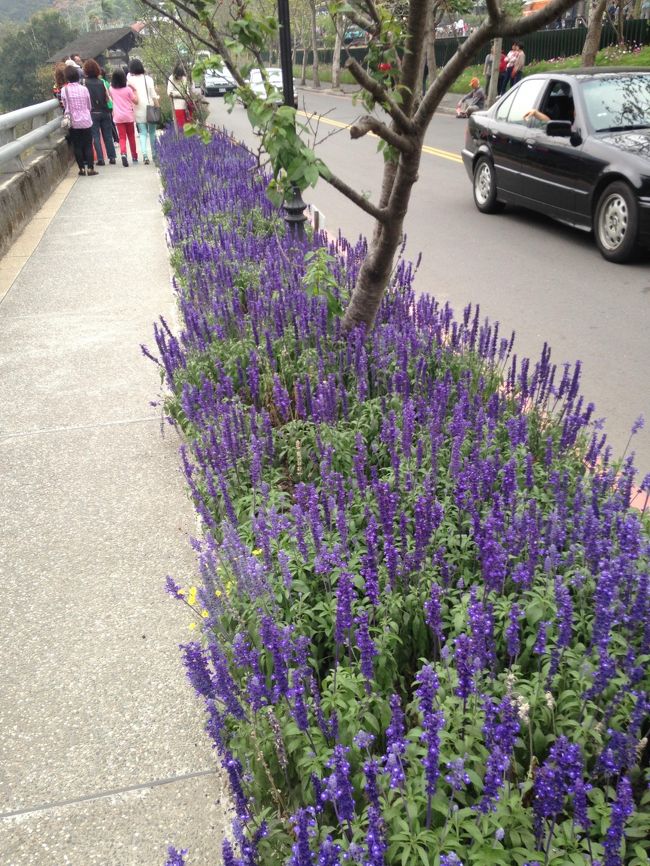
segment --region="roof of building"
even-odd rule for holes
[[[98,57],[106,51],[114,48],[127,50],[133,46],[137,37],[137,33],[132,27],[128,26],[88,32],[80,34],[52,55],[47,62],[54,63],[69,55],[78,54],[84,60]]]

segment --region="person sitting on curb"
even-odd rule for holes
[[[485,92],[481,86],[478,78],[474,77],[470,82],[471,90],[460,99],[456,107],[456,118],[463,118],[469,117],[474,111],[482,110],[485,106]]]

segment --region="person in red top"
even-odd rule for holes
[[[498,95],[501,96],[505,92],[507,80],[507,60],[506,55],[502,50],[499,65],[498,90]]]
[[[133,164],[138,163],[135,135],[135,120],[134,107],[138,102],[138,95],[131,86],[127,85],[126,76],[122,69],[115,69],[112,75],[111,86],[108,92],[113,103],[113,118],[118,132],[121,156],[123,166],[128,167],[126,142],[128,138]]]

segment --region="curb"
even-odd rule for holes
[[[318,94],[333,96],[340,98],[346,97],[350,98],[356,94],[361,93],[361,88],[348,91],[341,88],[337,89],[329,87],[322,87],[318,88],[308,85],[299,85],[295,85],[299,91],[305,91]],[[453,104],[446,105],[443,101],[436,110],[434,114],[442,114],[455,116],[455,112],[456,100],[454,99]],[[450,95],[445,93],[443,100]]]

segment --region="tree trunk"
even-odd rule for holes
[[[422,55],[420,66],[420,73],[421,91],[423,95],[431,81],[435,78],[437,67],[435,56],[435,35],[437,20],[436,15],[437,7],[437,3],[432,3],[428,8],[427,12],[425,33],[424,38],[424,48]]]
[[[332,87],[336,89],[340,88],[340,76],[341,68],[340,59],[343,33],[345,26],[344,18],[340,13],[335,15],[334,21],[336,33],[332,61]]]
[[[389,195],[389,217],[384,223],[377,222],[368,251],[361,268],[342,323],[345,331],[361,325],[365,325],[368,331],[372,329],[380,304],[390,280],[396,253],[402,241],[404,220],[407,212],[412,189],[417,179],[422,150],[422,141],[418,140],[412,153],[401,155],[397,166],[389,162],[385,164],[380,204]]]
[[[601,35],[602,31],[603,17],[607,4],[607,0],[592,0],[587,33],[582,53],[581,65],[587,67],[594,66],[596,55],[599,49]]]
[[[306,83],[307,61],[308,53],[306,45],[306,39],[303,42],[303,50],[302,59],[301,74],[300,83],[303,87]]]
[[[310,0],[311,24],[311,36],[313,57],[312,58],[312,84],[314,88],[320,88],[319,68],[319,64],[317,40],[317,25],[316,0]]]

